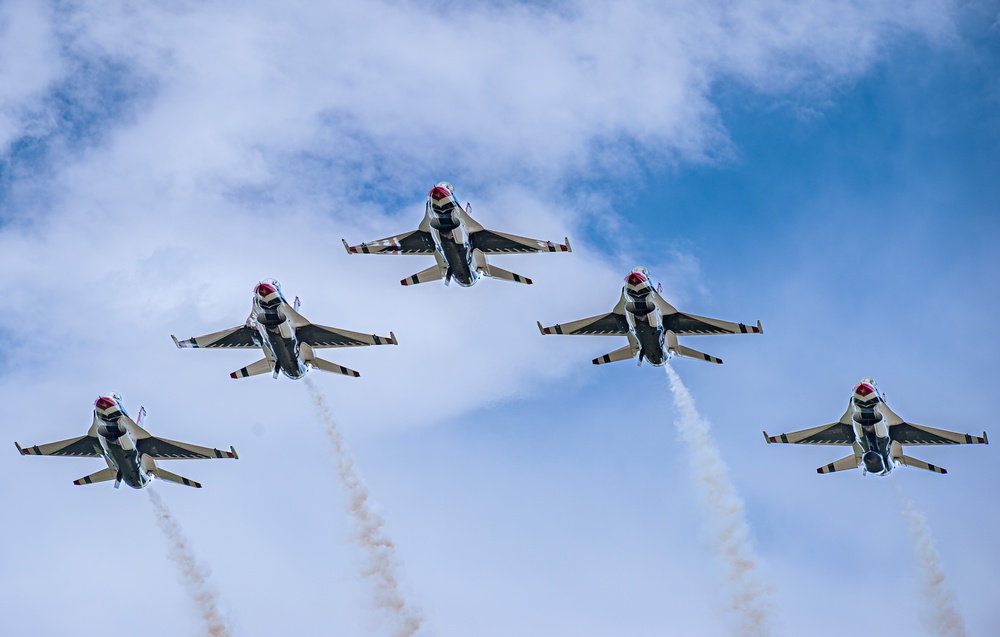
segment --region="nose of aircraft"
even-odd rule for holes
[[[274,285],[265,282],[261,282],[256,286],[255,290],[255,294],[261,298],[265,298],[273,294],[277,291]]]
[[[856,385],[854,389],[854,393],[859,396],[866,398],[871,395],[875,393],[874,387],[870,384],[866,382],[861,382]]]
[[[647,278],[643,274],[639,272],[634,271],[629,273],[625,279],[628,284],[633,286],[637,286],[647,282]]]
[[[440,185],[436,185],[429,190],[428,195],[431,199],[437,201],[448,198],[451,194],[448,189]]]
[[[115,402],[112,398],[105,396],[100,396],[95,403],[96,408],[100,410],[105,411],[115,406]]]

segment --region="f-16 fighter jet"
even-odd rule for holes
[[[309,367],[359,378],[359,372],[317,357],[314,353],[314,349],[376,345],[393,345],[398,344],[393,333],[388,337],[355,332],[313,324],[298,313],[299,298],[290,305],[282,295],[279,282],[271,279],[259,283],[254,290],[253,308],[245,324],[217,332],[180,341],[175,336],[171,336],[177,348],[262,348],[265,357],[230,374],[231,378],[242,378],[269,372],[277,379],[279,371],[292,379],[302,378]]]
[[[609,335],[627,336],[629,342],[626,346],[594,359],[592,364],[599,365],[638,357],[638,366],[645,360],[655,366],[661,366],[673,355],[691,358],[721,364],[723,360],[679,344],[677,336],[709,334],[729,334],[764,333],[759,320],[755,327],[680,312],[660,296],[658,289],[653,288],[646,268],[636,267],[626,276],[620,300],[611,312],[571,322],[543,328],[539,321],[538,327],[542,334]]]
[[[112,393],[99,397],[95,402],[93,423],[86,435],[57,442],[22,448],[16,441],[16,447],[22,455],[72,456],[79,457],[103,457],[108,467],[74,481],[77,486],[113,480],[116,489],[123,480],[130,487],[141,489],[149,484],[152,477],[200,489],[202,484],[160,468],[155,461],[161,459],[187,459],[238,458],[234,447],[227,451],[154,437],[142,427],[145,410],[141,407],[137,420],[133,421],[127,413],[118,394]]]
[[[549,252],[571,252],[568,238],[561,244],[487,230],[470,216],[471,204],[463,210],[455,197],[452,185],[447,182],[442,182],[429,190],[424,219],[416,230],[353,246],[342,240],[349,254],[433,255],[437,261],[435,265],[400,281],[405,286],[443,279],[447,286],[453,278],[460,286],[469,287],[476,283],[480,275],[531,285],[531,279],[486,263],[486,255]]]
[[[981,437],[933,428],[904,421],[886,405],[884,395],[880,394],[873,379],[865,377],[855,386],[846,411],[837,422],[771,437],[764,431],[767,443],[821,444],[850,446],[854,449],[851,454],[837,461],[817,468],[817,473],[824,474],[861,467],[864,474],[888,475],[896,464],[924,469],[941,474],[948,473],[945,469],[903,454],[901,445],[989,444],[985,431]]]

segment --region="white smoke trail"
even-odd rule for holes
[[[758,571],[758,560],[753,550],[743,504],[729,478],[727,469],[716,446],[710,436],[708,423],[699,416],[693,397],[668,363],[665,368],[679,415],[674,421],[681,438],[690,445],[692,469],[701,485],[712,528],[715,550],[723,560],[730,589],[732,608],[740,621],[739,634],[751,636],[767,635],[772,632],[772,605],[770,598],[772,587],[763,582]]]
[[[347,507],[357,529],[356,539],[367,555],[369,563],[365,576],[372,578],[375,588],[375,606],[389,613],[400,623],[397,632],[398,637],[409,637],[419,630],[424,620],[423,616],[404,600],[398,586],[396,573],[397,563],[393,541],[385,534],[384,526],[385,522],[381,515],[369,507],[367,487],[355,469],[353,457],[347,449],[342,436],[322,394],[308,377],[304,381],[310,392],[325,425],[327,435],[334,447],[339,477],[348,494]]]
[[[914,503],[903,492],[900,484],[890,477],[894,488],[901,499],[903,513],[907,521],[914,544],[914,551],[923,574],[924,591],[932,610],[930,618],[934,632],[943,637],[964,637],[967,633],[962,619],[957,610],[953,593],[946,581],[940,556],[936,549],[931,531],[924,515],[916,509]]]
[[[206,634],[212,637],[228,637],[232,634],[230,629],[220,615],[216,593],[208,585],[208,571],[196,558],[187,540],[181,531],[177,522],[156,491],[147,487],[147,493],[156,510],[157,524],[168,540],[169,544],[168,557],[180,567],[182,582],[194,599],[200,612]]]

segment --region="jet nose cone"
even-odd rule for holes
[[[647,278],[642,273],[633,271],[628,274],[625,280],[629,285],[634,286],[638,286],[642,284],[647,282]]]
[[[437,201],[449,198],[451,194],[448,189],[442,186],[438,185],[433,187],[429,190],[428,195],[432,200]]]
[[[854,393],[859,396],[865,398],[875,393],[874,387],[868,383],[863,382],[856,385],[854,389]]]
[[[261,282],[256,286],[255,290],[255,294],[261,298],[266,298],[271,295],[276,293],[277,291],[275,286],[269,283]]]
[[[111,398],[106,396],[101,396],[96,400],[95,405],[96,408],[102,411],[106,411],[116,405],[115,401]]]

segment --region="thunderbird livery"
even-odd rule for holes
[[[270,279],[261,282],[255,287],[252,311],[245,324],[217,332],[180,341],[172,334],[172,338],[177,348],[238,348],[263,350],[264,358],[230,374],[231,378],[241,378],[271,372],[276,379],[280,370],[290,379],[302,378],[309,368],[356,377],[361,376],[358,372],[315,356],[315,349],[377,345],[396,345],[394,333],[387,337],[328,327],[311,323],[299,313],[299,298],[291,305],[284,299],[278,281]]]
[[[852,454],[817,469],[817,473],[824,474],[861,467],[863,474],[887,475],[897,465],[920,468],[941,474],[948,473],[945,469],[905,455],[902,449],[904,445],[988,444],[987,435],[977,436],[933,428],[904,421],[887,406],[884,395],[879,392],[873,379],[865,377],[855,386],[846,411],[837,422],[774,436],[763,433],[767,443],[783,443],[851,446]]]
[[[544,328],[539,321],[538,327],[542,334],[603,335],[627,336],[628,345],[592,360],[595,365],[636,358],[639,366],[645,360],[652,365],[661,366],[673,355],[722,364],[723,360],[679,344],[678,336],[714,334],[763,334],[760,322],[751,326],[681,312],[668,303],[651,284],[648,271],[642,267],[636,267],[626,276],[620,300],[611,312],[567,323]]]
[[[132,420],[127,413],[118,394],[111,393],[96,398],[92,425],[86,435],[46,444],[24,447],[14,442],[21,455],[66,456],[104,458],[108,467],[74,481],[77,486],[114,480],[114,487],[118,488],[121,482],[136,489],[144,488],[155,478],[201,489],[202,484],[160,468],[155,461],[165,459],[190,459],[239,458],[233,446],[227,451],[154,437],[142,427],[145,410],[141,407],[136,421]]]
[[[460,286],[469,287],[476,283],[480,275],[525,284],[533,284],[530,279],[487,263],[486,255],[571,251],[568,238],[561,244],[487,230],[471,217],[471,204],[463,210],[456,198],[451,183],[443,182],[430,189],[425,208],[425,216],[416,230],[353,246],[342,240],[349,254],[434,255],[436,264],[400,281],[405,286],[443,279],[447,286],[453,278]]]

